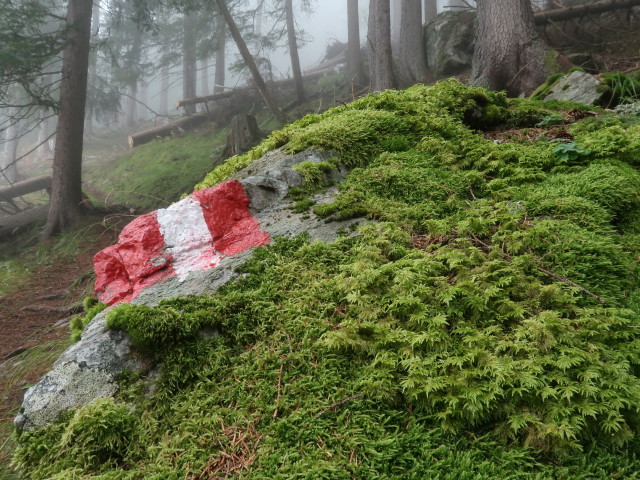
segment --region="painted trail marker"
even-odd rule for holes
[[[259,224],[249,211],[249,199],[243,186],[237,181],[228,181],[217,186],[197,191],[190,196],[170,206],[139,217],[124,228],[119,237],[118,243],[97,253],[94,258],[94,267],[96,275],[95,292],[100,301],[109,305],[132,300],[144,289],[170,276],[176,276],[182,280],[192,271],[216,267],[222,258],[240,253],[252,247],[268,244],[270,240],[269,234],[261,229]]]

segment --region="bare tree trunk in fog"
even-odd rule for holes
[[[67,36],[67,42],[63,54],[62,74],[60,86],[59,115],[56,133],[56,145],[53,164],[49,214],[43,233],[47,237],[71,227],[81,212],[82,193],[81,179],[84,121],[87,87],[87,79],[90,44],[90,27],[93,2],[84,0],[69,0],[67,8],[67,23],[70,27]]]
[[[257,56],[260,50],[261,44],[262,26],[263,18],[264,4],[265,0],[256,0],[256,6],[254,26],[254,51]]]
[[[215,59],[216,63],[215,68],[213,94],[224,91],[226,63],[225,55],[226,51],[226,29],[227,29],[224,17],[220,13],[217,18],[216,29],[216,50]]]
[[[184,14],[183,23],[183,98],[191,98],[196,96],[197,72],[196,47],[196,23],[197,19],[195,11]],[[185,106],[186,111],[190,114],[195,113],[196,109],[195,105]]]
[[[169,80],[169,48],[168,43],[165,38],[165,41],[162,47],[162,51],[160,71],[160,86],[159,113],[162,115],[167,115],[168,113]]]
[[[425,48],[422,33],[422,12],[420,0],[401,0],[401,25],[397,77],[400,87],[405,88],[416,83],[431,81],[426,63]]]
[[[126,107],[124,121],[125,127],[130,128],[136,124],[137,103],[136,98],[138,90],[139,70],[139,64],[141,55],[142,43],[142,32],[135,24],[133,27],[131,41],[131,49],[129,58],[130,64],[126,66],[132,73],[127,82],[127,88]]]
[[[271,94],[268,90],[251,54],[248,49],[246,43],[243,38],[225,3],[225,0],[216,0],[219,11],[224,18],[230,31],[235,43],[252,75],[255,84],[268,107],[277,119],[282,123],[287,123],[286,118],[277,105]]]
[[[88,91],[93,93],[95,95],[97,80],[97,51],[94,50],[93,54],[90,53],[88,79]],[[87,104],[87,109],[85,123],[85,133],[90,136],[93,135],[93,124],[94,102],[88,99]],[[99,33],[100,11],[99,1],[96,4],[93,10],[91,25],[91,36],[95,39],[97,39]]]
[[[304,91],[303,80],[300,65],[295,28],[295,25],[293,11],[293,0],[286,0],[285,7],[289,51],[291,60],[292,70],[295,83],[297,99],[299,103],[304,102],[305,96]]]
[[[401,17],[401,0],[390,0],[390,29],[391,41],[393,48],[397,47],[400,41]]]
[[[373,91],[380,91],[396,87],[393,72],[390,30],[390,5],[389,0],[370,0],[369,6],[368,45],[369,53],[370,75],[371,86]]]
[[[431,21],[437,14],[437,0],[423,0],[423,4],[424,22],[425,24]]]
[[[50,134],[49,128],[51,119],[46,117],[49,112],[41,109],[41,118],[40,123],[38,127],[37,148],[37,158],[40,160],[45,160],[51,158],[53,152],[50,147],[48,141]]]
[[[509,96],[517,96],[524,92],[528,96],[546,79],[549,73],[545,67],[544,59],[548,50],[538,36],[534,21],[530,0],[477,0],[478,27],[473,62],[473,67],[470,82],[493,90],[506,90]]]
[[[358,0],[347,0],[348,35],[347,58],[347,67],[349,78],[349,82],[355,87],[363,85],[365,80],[362,65],[360,51],[360,38],[359,21]]]
[[[142,81],[140,85],[140,89],[139,100],[140,104],[137,108],[137,121],[143,121],[147,118],[148,114],[148,109],[147,111],[146,105],[148,105],[148,85],[146,82]]]
[[[200,69],[201,76],[200,87],[200,95],[204,96],[209,94],[208,68],[208,59],[201,60]]]
[[[136,99],[137,91],[137,83],[130,83],[127,87],[126,106],[124,120],[124,127],[129,128],[134,127],[136,123],[137,103]]]
[[[11,183],[15,183],[17,179],[17,150],[19,142],[19,121],[16,117],[18,113],[18,107],[9,107],[9,120],[10,124],[5,131],[4,144],[2,159],[0,166],[0,179]]]

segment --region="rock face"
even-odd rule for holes
[[[68,349],[40,381],[26,392],[21,412],[13,423],[19,428],[25,430],[46,426],[56,419],[62,411],[86,405],[96,398],[112,396],[117,390],[117,377],[124,370],[145,370],[151,367],[150,363],[131,350],[131,343],[127,333],[105,329],[107,309],[94,318],[86,328],[80,341]],[[303,177],[291,167],[303,161],[317,162],[326,161],[332,155],[314,149],[291,155],[278,151],[271,152],[248,167],[234,175],[234,188],[241,186],[247,197],[252,219],[268,239],[278,236],[294,236],[307,231],[311,239],[330,241],[337,237],[337,231],[350,225],[355,221],[328,223],[312,215],[292,213],[291,201],[285,198],[289,188],[302,185]],[[155,306],[161,299],[192,294],[213,294],[228,281],[236,277],[235,270],[252,255],[248,248],[222,257],[215,265],[192,264],[192,269],[185,268],[181,275],[163,275],[157,282],[140,289],[131,303]],[[331,188],[315,197],[317,203],[330,202],[338,191]],[[326,174],[327,180],[340,181],[347,171],[338,168]],[[178,231],[168,233],[178,237],[186,225],[177,219],[172,226]],[[159,241],[150,242],[151,250],[158,248]],[[142,222],[141,228],[148,228],[147,222]],[[141,245],[129,245],[133,250]],[[197,240],[187,236],[188,242]],[[147,236],[141,233],[142,242]],[[171,229],[171,221],[166,228]]]
[[[442,78],[462,73],[470,69],[473,55],[476,31],[476,17],[475,12],[454,10],[441,13],[425,26],[425,41],[428,66],[436,78]]]
[[[575,71],[561,79],[551,88],[551,93],[544,98],[544,100],[551,100],[553,99],[566,101],[570,101],[592,105],[601,97],[602,93],[597,90],[601,82],[596,79],[593,75],[583,72]]]

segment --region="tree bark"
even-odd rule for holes
[[[438,0],[422,0],[422,12],[424,15],[424,23],[428,23],[435,18],[438,13]]]
[[[168,115],[168,101],[170,84],[169,81],[169,74],[170,66],[169,64],[170,48],[168,44],[168,39],[164,39],[164,42],[162,46],[160,72],[159,113],[162,115]]]
[[[478,27],[472,68],[471,83],[494,90],[506,90],[508,95],[517,96],[523,93],[528,96],[546,79],[549,73],[545,66],[545,56],[548,50],[538,36],[535,25],[530,0],[477,0]]]
[[[215,69],[213,94],[224,91],[226,64],[225,50],[226,52],[226,25],[224,17],[219,13],[217,20],[216,27],[216,49],[215,58],[216,64]]]
[[[630,8],[636,6],[640,6],[640,0],[602,0],[591,3],[563,8],[542,11],[535,14],[534,18],[537,25],[542,25],[548,22],[569,20],[570,19],[587,15],[592,15],[620,9]]]
[[[370,0],[369,9],[368,45],[369,51],[370,77],[371,85],[373,91],[380,91],[396,87],[393,73],[391,43],[390,30],[390,5],[389,0]]]
[[[428,70],[426,62],[425,49],[422,33],[422,13],[420,0],[402,0],[401,5],[401,24],[398,63],[399,68],[397,78],[400,87],[405,88],[414,84],[428,81]]]
[[[348,34],[347,57],[347,69],[350,82],[356,89],[364,84],[365,79],[361,61],[360,48],[359,12],[358,9],[358,0],[347,0]]]
[[[88,96],[96,94],[97,76],[97,51],[94,50],[93,54],[90,53],[88,79],[88,92],[92,92]],[[87,109],[85,123],[85,133],[89,136],[93,135],[93,121],[95,106],[91,98],[87,98]],[[99,2],[96,2],[92,15],[91,30],[91,34],[96,40],[99,34],[100,18],[100,11]]]
[[[200,76],[201,80],[200,83],[200,87],[201,95],[206,95],[209,93],[208,64],[208,59],[206,58],[200,61]]]
[[[137,102],[136,100],[137,90],[137,84],[131,81],[127,86],[126,107],[124,121],[125,127],[130,128],[136,125]]]
[[[231,132],[228,134],[226,147],[224,153],[224,157],[229,157],[246,152],[259,143],[263,136],[258,126],[255,116],[251,115],[235,115],[231,122]]]
[[[37,158],[40,160],[45,160],[49,159],[52,155],[52,151],[50,147],[48,142],[50,134],[49,128],[50,120],[47,116],[49,112],[45,110],[40,111],[41,116],[40,123],[38,126],[37,149]],[[90,126],[92,122],[88,122],[87,125]]]
[[[90,45],[90,27],[93,2],[85,0],[69,0],[67,8],[67,23],[70,27],[68,33],[67,44],[64,50],[59,104],[60,108],[57,130],[53,167],[49,214],[43,233],[47,237],[71,227],[81,212],[82,193],[81,182],[84,118],[86,100],[88,64]]]
[[[16,182],[18,174],[17,167],[17,150],[19,142],[19,119],[17,118],[18,108],[14,106],[9,108],[9,120],[10,124],[5,131],[5,140],[3,152],[2,161],[0,164],[0,179],[12,184]]]
[[[197,74],[196,43],[196,12],[189,12],[184,15],[183,22],[183,98],[188,98],[196,96]],[[191,114],[195,113],[195,107],[188,107],[186,113]]]
[[[254,81],[265,102],[276,118],[283,123],[287,122],[286,118],[275,102],[271,94],[268,90],[264,81],[252,56],[249,51],[245,42],[226,5],[224,0],[216,0],[219,11],[223,16],[239,50],[252,75]]]
[[[304,102],[305,96],[301,69],[300,66],[297,43],[293,10],[293,0],[286,0],[285,6],[288,41],[289,50],[292,68],[293,76],[295,80],[296,93],[298,102],[300,103]]]

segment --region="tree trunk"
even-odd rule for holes
[[[170,71],[169,59],[170,51],[167,38],[164,41],[162,48],[160,72],[160,86],[159,113],[162,115],[168,115],[168,101],[170,84],[169,81],[169,69]]]
[[[88,78],[88,89],[89,95],[96,96],[97,84],[97,51],[94,50],[90,55]],[[89,136],[93,136],[93,120],[95,107],[93,99],[87,98],[87,109],[85,123],[85,133]],[[95,41],[99,35],[100,17],[100,11],[99,2],[96,2],[92,15],[91,30],[91,34]]]
[[[225,0],[215,0],[220,12],[223,16],[238,48],[244,60],[252,75],[254,81],[265,102],[276,118],[283,123],[287,122],[286,118],[280,110],[274,100],[267,88],[265,83],[256,65],[254,60],[249,51],[246,44],[225,3]]]
[[[139,101],[139,105],[137,107],[137,113],[136,117],[138,122],[143,121],[148,117],[148,111],[147,107],[148,103],[148,85],[146,82],[142,81],[140,85]]]
[[[85,0],[69,0],[67,8],[67,23],[70,27],[67,34],[67,42],[63,54],[62,76],[60,85],[59,116],[57,127],[57,137],[53,166],[49,213],[43,234],[47,237],[72,226],[81,211],[82,194],[81,183],[84,118],[86,100],[88,64],[90,45],[90,33],[91,15],[93,3]]]
[[[40,124],[38,125],[37,150],[37,158],[40,160],[45,160],[49,159],[52,155],[52,151],[50,147],[48,142],[50,134],[49,128],[50,120],[47,116],[49,112],[45,110],[41,110],[41,115]]]
[[[437,0],[423,0],[423,4],[424,24],[429,23],[437,14]]]
[[[215,57],[216,61],[213,94],[224,91],[226,63],[225,55],[226,47],[226,25],[224,17],[219,13],[216,26],[216,52]]]
[[[137,84],[134,82],[127,85],[126,107],[124,121],[126,129],[135,126],[136,122],[137,104],[136,98],[137,92]]]
[[[360,51],[360,40],[359,21],[358,0],[347,0],[348,34],[347,59],[347,69],[349,77],[349,81],[355,89],[363,85],[365,80],[362,65]]]
[[[422,13],[420,0],[402,0],[401,7],[401,21],[400,40],[398,60],[398,82],[401,87],[405,88],[414,84],[428,81],[428,69],[426,64],[425,49],[422,33]]]
[[[506,90],[508,95],[517,96],[523,93],[528,96],[546,79],[549,73],[545,67],[546,47],[537,35],[530,0],[477,0],[478,27],[472,69],[471,83],[494,90]]]
[[[231,131],[227,137],[227,142],[224,154],[225,158],[240,154],[245,153],[258,144],[263,137],[256,120],[255,116],[251,115],[235,115],[231,122]]]
[[[10,124],[5,131],[5,137],[4,150],[1,164],[0,165],[0,179],[12,184],[16,182],[18,174],[17,167],[17,151],[19,140],[19,120],[17,117],[18,111],[18,107],[12,106],[9,110],[9,120]]]
[[[293,0],[286,0],[285,4],[288,42],[289,50],[291,61],[293,76],[295,80],[296,93],[298,102],[300,103],[304,102],[305,96],[298,52],[294,18],[293,11]]]
[[[200,85],[201,95],[207,95],[209,92],[208,66],[208,59],[205,58],[201,61],[200,66],[200,70],[201,78]]]
[[[381,91],[395,87],[395,81],[393,73],[391,44],[390,29],[390,5],[389,0],[370,0],[369,9],[368,45],[369,51],[370,77],[371,85],[373,91]]]
[[[183,98],[188,98],[196,96],[197,72],[196,47],[196,24],[197,20],[195,11],[184,14],[183,23]],[[195,107],[189,107],[186,110],[189,115],[195,113]]]

